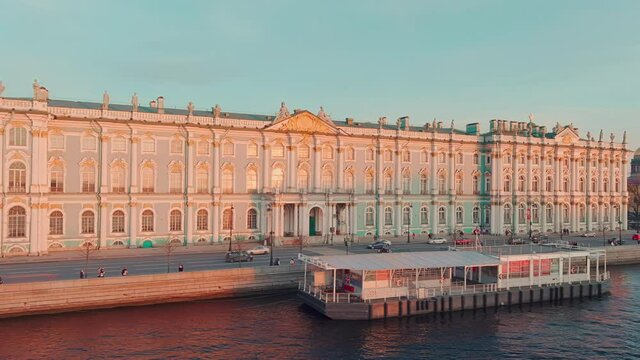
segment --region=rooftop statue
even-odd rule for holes
[[[48,99],[48,91],[45,87],[40,85],[37,81],[38,80],[34,80],[33,86],[33,90],[34,94],[33,96],[35,101],[47,101]]]
[[[530,113],[528,117],[530,122],[534,122],[533,121],[535,118],[534,114]]]
[[[220,108],[219,104],[216,104],[214,108],[213,107],[213,112],[214,118],[219,118],[221,114],[221,106]]]
[[[132,107],[132,111],[137,112],[138,110],[139,105],[139,101],[138,98],[137,93],[134,93],[131,100]]]
[[[587,140],[592,139],[592,137],[590,131],[588,131],[586,135]]]
[[[328,116],[321,105],[320,108],[320,109],[317,115],[320,118],[324,120],[330,120],[330,116],[329,115]]]
[[[601,128],[599,136],[599,142],[602,142],[603,140],[603,131]]]
[[[289,117],[290,115],[290,113],[284,102],[282,102],[281,105],[279,112],[277,115],[276,120],[278,120]]]
[[[5,89],[4,85],[3,84],[1,80],[0,83],[0,96],[1,96]]]
[[[192,115],[194,110],[194,106],[192,102],[190,101],[187,106],[188,114],[191,115]]]
[[[627,133],[626,129],[623,133],[623,137],[622,144],[627,144]]]
[[[611,133],[610,135],[610,139],[611,143],[613,143],[615,138],[615,137],[614,133]]]
[[[108,110],[109,104],[110,99],[107,91],[105,90],[104,94],[103,95],[103,100],[102,109],[104,110]]]

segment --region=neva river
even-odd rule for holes
[[[594,359],[623,359],[640,358],[640,266],[612,267],[612,294],[600,300],[528,307],[474,312],[364,322],[342,322],[325,319],[304,306],[293,296],[267,296],[257,298],[199,302],[71,313],[0,320],[0,359],[89,359],[108,358],[133,359],[137,358],[162,359],[355,359],[416,359],[420,358],[451,359],[541,358]]]

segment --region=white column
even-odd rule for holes
[[[130,167],[130,178],[129,185],[132,193],[138,193],[138,170],[139,169],[138,162],[138,146],[140,139],[136,137],[132,137],[130,140],[131,162]]]
[[[297,192],[296,190],[297,186],[296,182],[297,174],[297,148],[294,146],[289,146],[288,158],[289,160],[288,173],[287,171],[288,177],[288,182],[287,187],[288,185],[289,192]]]
[[[185,210],[187,213],[187,224],[185,224],[186,228],[186,244],[187,246],[193,243],[193,232],[196,225],[195,223],[194,225],[194,211],[196,211],[195,207],[193,202],[187,202],[187,206],[186,206]]]
[[[188,140],[186,143],[187,147],[188,161],[185,165],[186,167],[186,179],[188,179],[187,188],[187,193],[191,194],[195,192],[194,165],[195,167],[195,152],[194,150],[196,142],[193,140]]]
[[[218,196],[215,197],[217,198],[213,201],[212,206],[212,213],[211,217],[212,221],[212,231],[213,243],[217,243],[219,242],[220,218],[220,201]]]
[[[344,149],[343,149],[339,147],[337,149],[337,158],[338,162],[336,172],[337,170],[337,185],[336,187],[338,192],[342,192],[344,188],[344,179],[343,181],[344,175]]]
[[[212,167],[212,171],[210,175],[213,180],[213,193],[218,194],[220,193],[220,145],[219,141],[215,140],[212,144],[212,162],[213,166]]]
[[[129,204],[129,209],[128,213],[129,217],[130,240],[129,247],[132,248],[136,248],[137,246],[138,219],[137,204],[133,199]]]
[[[264,144],[263,147],[262,157],[263,161],[262,170],[262,175],[263,193],[271,192],[270,165],[271,151],[270,144]]]
[[[99,248],[103,249],[108,247],[107,235],[108,233],[108,221],[109,209],[107,203],[103,202],[100,205],[100,218],[96,220],[101,221],[99,226],[100,230],[100,241]]]
[[[321,153],[321,147],[316,143],[313,149],[313,158],[314,168],[312,169],[313,177],[313,191],[317,193],[321,191],[321,158],[322,154]]]
[[[101,169],[101,183],[100,192],[104,193],[108,191],[108,170],[107,172],[108,166],[108,142],[109,138],[106,136],[102,136],[101,141],[101,161],[100,165]]]
[[[301,212],[300,216],[302,216],[302,232],[301,230],[302,236],[306,239],[309,235],[309,210],[306,203],[301,203],[300,206],[300,212]]]
[[[399,201],[395,201],[394,207],[395,219],[395,232],[397,236],[401,236],[403,227],[402,222],[402,205]]]

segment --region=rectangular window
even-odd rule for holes
[[[96,149],[96,137],[90,136],[83,136],[81,140],[81,147],[82,151],[95,151]]]
[[[142,140],[142,153],[154,153],[155,151],[155,140],[153,139],[147,139],[149,138]]]
[[[51,170],[50,188],[50,192],[55,193],[62,193],[64,188],[63,181],[63,173],[62,169],[61,169],[56,168]]]
[[[49,149],[52,150],[64,150],[65,141],[64,135],[60,134],[53,134],[49,136]]]
[[[170,179],[169,177],[170,183],[170,193],[181,193],[182,191],[181,177],[181,173],[177,172],[173,172],[175,173],[170,173]]]
[[[209,155],[209,145],[208,141],[204,140],[202,140],[198,142],[197,147],[197,154],[200,155],[205,155],[203,156]]]
[[[182,154],[183,152],[183,141],[180,139],[172,139],[170,142],[170,153],[173,154]]]
[[[113,152],[126,152],[126,139],[123,137],[119,136],[113,138],[111,144],[111,148]]]
[[[83,170],[81,174],[82,186],[82,192],[87,193],[95,192],[95,172],[90,169],[86,169],[88,170]]]
[[[205,172],[199,172],[196,177],[196,183],[197,193],[207,193],[209,184],[208,183],[208,174]]]
[[[223,155],[226,156],[233,156],[234,154],[234,145],[232,142],[228,141],[223,144]]]

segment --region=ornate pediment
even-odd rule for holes
[[[288,132],[296,132],[312,134],[316,133],[323,134],[337,134],[339,131],[331,121],[327,119],[323,119],[305,110],[304,111],[300,111],[288,117],[278,120],[265,128],[269,130]]]
[[[558,133],[555,137],[557,143],[565,145],[570,145],[574,144],[580,140],[580,139],[577,133],[569,127],[566,127]]]

